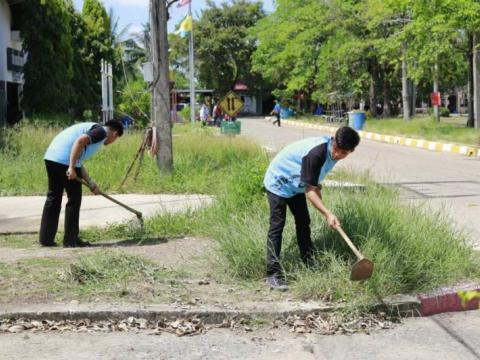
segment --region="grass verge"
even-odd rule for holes
[[[102,190],[108,193],[216,193],[223,184],[222,179],[230,178],[232,170],[236,174],[245,167],[252,168],[251,162],[256,162],[258,157],[265,158],[254,143],[244,138],[238,139],[214,136],[211,129],[178,125],[173,128],[173,149],[175,156],[175,169],[171,175],[159,175],[155,161],[145,158],[138,177],[135,182],[133,170],[124,187],[119,186],[141,143],[143,134],[137,131],[126,134],[116,142],[98,152],[95,157],[84,163],[91,177],[98,183]],[[18,126],[8,131],[4,147],[0,149],[0,196],[17,195],[46,195],[47,180],[43,157],[50,141],[61,129],[54,126],[42,126],[29,124]]]
[[[480,146],[480,130],[466,127],[467,118],[463,117],[447,118],[441,118],[440,122],[435,121],[432,117],[419,115],[408,121],[398,118],[378,119],[368,118],[366,122],[363,130],[370,132],[379,133],[387,135],[404,136],[428,140],[462,144],[476,146]],[[327,123],[322,117],[314,116],[310,116],[297,119],[300,121],[312,122],[330,126],[339,126],[339,123]]]
[[[356,283],[348,281],[351,267],[355,260],[354,256],[338,234],[327,227],[324,221],[314,209],[310,209],[312,221],[312,237],[317,250],[317,262],[314,268],[307,269],[300,264],[293,221],[289,215],[284,233],[283,258],[282,264],[295,293],[302,299],[324,299],[366,305],[386,296],[401,293],[414,293],[473,278],[478,279],[480,275],[480,264],[478,256],[471,250],[462,231],[450,227],[451,220],[439,213],[433,213],[426,209],[402,204],[396,192],[370,183],[365,191],[333,190],[324,189],[324,200],[339,218],[345,230],[368,258],[375,263],[375,274],[368,282]],[[259,203],[247,213],[235,214],[221,227],[212,228],[211,235],[220,242],[223,260],[227,269],[236,277],[257,279],[263,276],[265,239],[268,228],[267,206],[264,201]]]
[[[441,122],[437,122],[429,117],[415,117],[409,122],[397,118],[393,119],[368,119],[365,128],[366,131],[381,133],[391,135],[401,135],[416,138],[420,138],[433,141],[439,141],[464,144],[478,146],[480,146],[480,130],[466,127],[467,118],[457,118],[453,119],[447,118],[443,118]]]

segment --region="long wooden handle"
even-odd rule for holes
[[[122,207],[133,213],[140,219],[142,218],[142,213],[136,210],[106,194],[99,190],[99,194]],[[84,185],[90,189],[91,189],[88,183],[85,179],[79,177],[75,178]]]
[[[355,246],[352,242],[347,235],[340,226],[337,226],[336,228],[337,230],[348,245],[360,261],[361,260],[365,257],[360,253],[360,252]]]

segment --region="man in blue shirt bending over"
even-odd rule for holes
[[[266,189],[270,210],[270,224],[267,242],[267,283],[271,289],[283,291],[288,290],[279,260],[281,251],[282,235],[286,218],[286,211],[287,205],[294,216],[295,221],[297,240],[302,260],[307,266],[313,262],[314,248],[311,240],[310,227],[310,219],[306,199],[306,197],[325,218],[330,227],[335,228],[340,224],[335,215],[326,208],[322,201],[320,184],[328,173],[335,166],[336,162],[347,157],[356,147],[360,141],[358,133],[352,128],[346,126],[338,129],[334,137],[307,138],[288,145],[277,154],[270,164],[264,178],[264,185]]]
[[[98,194],[100,190],[96,184],[92,181],[82,163],[96,153],[102,146],[111,144],[123,134],[123,127],[121,122],[116,120],[106,121],[105,126],[90,122],[77,124],[65,129],[56,136],[49,145],[44,157],[48,179],[48,192],[43,211],[40,230],[40,244],[44,246],[55,246],[55,236],[57,231],[63,193],[66,189],[68,199],[65,211],[64,237],[63,242],[63,247],[80,247],[89,246],[90,244],[79,239],[79,214],[82,196],[82,184],[75,178],[80,177],[87,181],[93,193]]]

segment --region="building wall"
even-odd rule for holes
[[[8,74],[7,67],[7,49],[10,45],[11,31],[10,32],[11,20],[10,8],[5,0],[0,0],[0,81],[12,81],[11,74]]]
[[[256,96],[247,94],[246,93],[240,94],[237,93],[237,97],[238,95],[242,100],[244,102],[244,106],[240,112],[240,115],[261,115],[262,113],[262,104]]]
[[[7,48],[10,48],[18,50],[22,50],[22,44],[17,30],[12,34],[11,27],[11,10],[6,0],[0,0],[0,81],[22,83],[23,79],[18,74],[14,75],[12,71],[7,70]]]
[[[20,32],[16,29],[12,30],[12,9],[6,0],[0,0],[0,127],[7,125],[13,125],[23,117],[23,113],[21,105],[23,88],[23,74],[22,70],[25,57],[21,58],[22,43],[20,37]],[[16,71],[8,70],[10,60],[12,68]],[[18,57],[12,56],[12,50],[19,52],[13,54]]]

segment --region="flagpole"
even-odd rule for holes
[[[189,59],[190,81],[190,105],[191,113],[190,115],[192,126],[195,122],[195,95],[194,72],[194,57],[193,34],[193,19],[191,19],[192,23],[192,26],[189,33]],[[188,14],[191,18],[192,14],[191,9],[191,4],[193,0],[189,0],[189,5]]]

